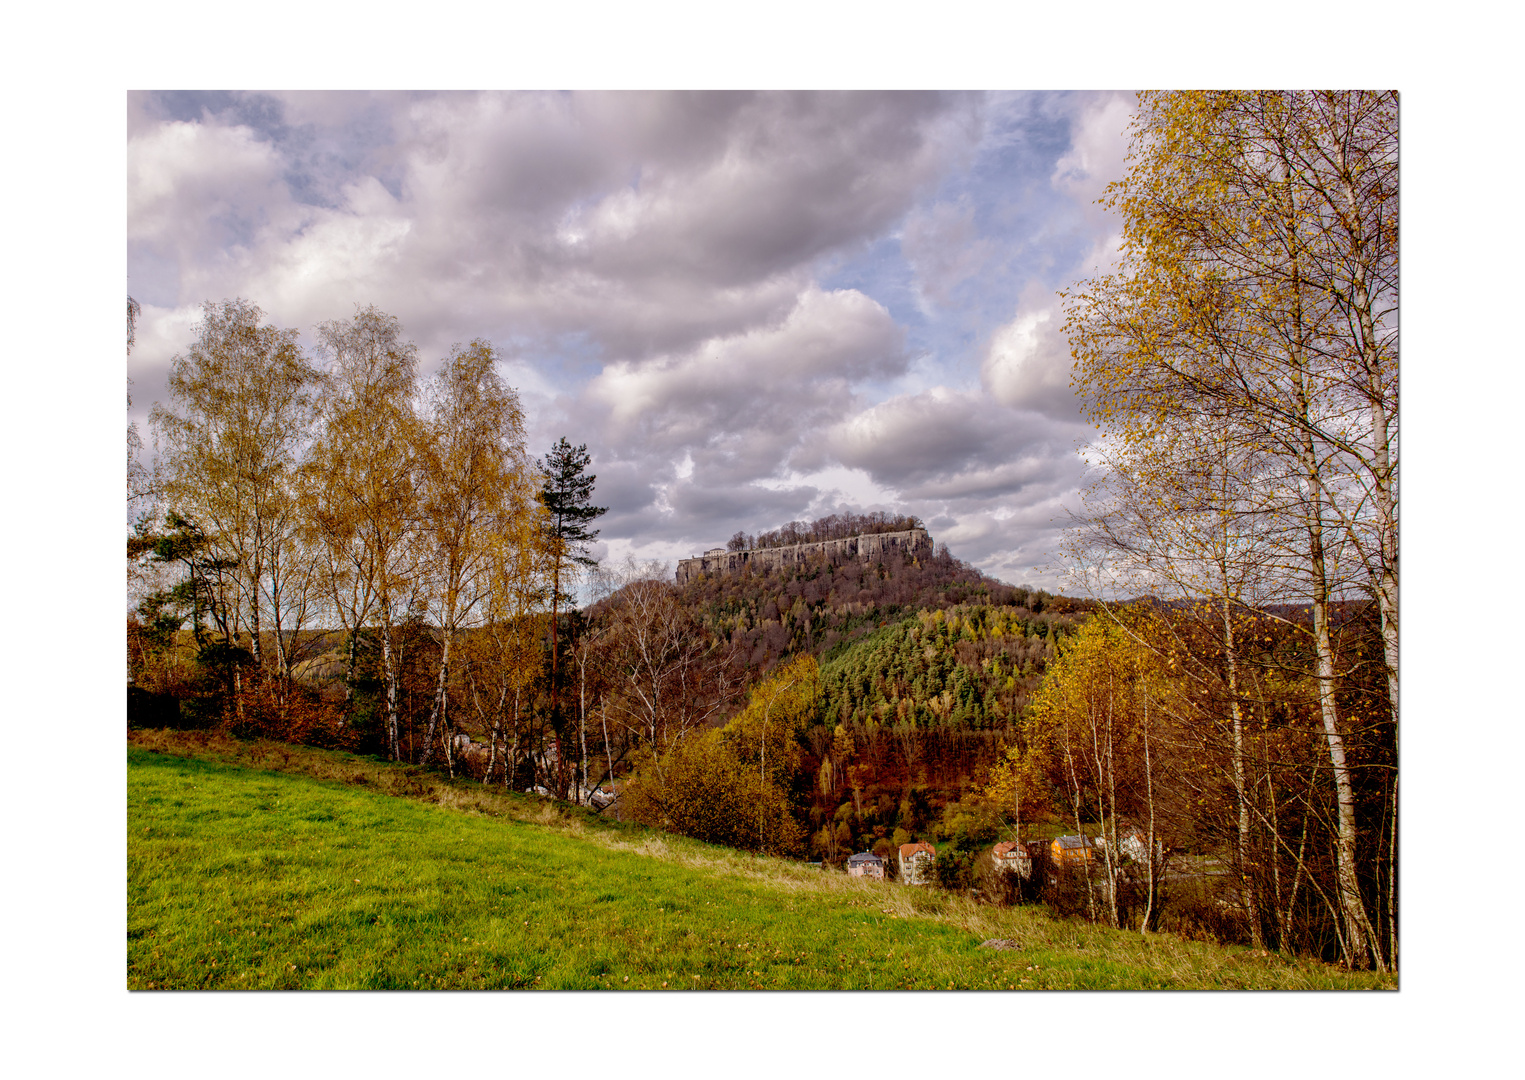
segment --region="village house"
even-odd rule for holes
[[[1137,862],[1146,862],[1148,858],[1148,845],[1147,838],[1141,829],[1125,822],[1119,830],[1118,848],[1121,853]],[[1107,842],[1105,836],[1098,836],[1094,843],[1098,849],[1105,850]],[[1157,840],[1156,845],[1157,857],[1162,854],[1162,847]]]
[[[1090,863],[1093,856],[1091,844],[1087,837],[1075,835],[1065,835],[1053,839],[1050,849],[1051,859],[1056,866]]]
[[[851,856],[847,861],[846,871],[849,876],[883,879],[884,875],[884,861],[878,856],[870,852],[863,852]]]
[[[1147,860],[1148,850],[1147,843],[1144,837],[1137,831],[1132,831],[1121,837],[1119,841],[1119,850],[1126,856],[1138,862],[1143,862]]]
[[[992,861],[997,869],[1010,870],[1022,878],[1030,876],[1032,869],[1032,859],[1024,845],[1015,841],[1005,841],[995,845],[992,851]]]
[[[900,879],[903,884],[912,885],[925,884],[928,879],[927,875],[931,865],[935,859],[935,848],[928,842],[917,842],[900,845],[898,853]]]

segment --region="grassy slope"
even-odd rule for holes
[[[128,988],[775,988],[779,989],[1238,988],[1392,987],[1394,980],[1156,936],[1149,938],[1051,919],[1036,909],[993,909],[933,891],[865,882],[596,819],[585,813],[336,752],[171,733],[137,733],[128,752]],[[1021,947],[1003,951],[977,948],[992,936],[1015,939]]]

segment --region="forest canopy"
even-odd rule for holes
[[[777,529],[753,536],[739,531],[728,541],[727,549],[733,551],[762,549],[842,539],[863,535],[905,531],[924,527],[920,518],[910,515],[899,515],[881,511],[872,511],[864,514],[846,513],[828,515],[807,524],[802,521],[791,521]]]

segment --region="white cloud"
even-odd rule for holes
[[[1024,311],[993,332],[981,368],[982,383],[999,402],[1009,407],[1060,414],[1073,413],[1074,407],[1069,382],[1071,367],[1068,342],[1062,331],[1063,315],[1056,302]]]
[[[1056,190],[1063,192],[1087,210],[1094,226],[1111,216],[1096,202],[1104,196],[1108,183],[1122,179],[1125,173],[1127,144],[1125,134],[1132,119],[1134,100],[1132,94],[1112,93],[1091,98],[1072,126],[1072,138],[1069,150],[1056,161],[1051,181]]]
[[[264,243],[271,232],[288,233],[301,229],[303,214],[290,198],[282,178],[283,163],[268,144],[258,141],[248,128],[172,122],[153,127],[128,140],[128,242],[138,253],[138,265],[148,261],[159,271],[134,284],[144,301],[166,306],[185,302],[186,292],[205,282],[241,273],[247,267],[250,252]]]

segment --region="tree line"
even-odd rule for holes
[[[1067,298],[1075,387],[1102,436],[1090,450],[1093,478],[1069,545],[1072,564],[1098,596],[1153,596],[1163,602],[1133,611],[1109,603],[1085,655],[1076,652],[1036,712],[1059,731],[1069,791],[1113,822],[1112,793],[1149,791],[1154,813],[1166,802],[1220,807],[1229,863],[1256,944],[1317,936],[1320,925],[1346,963],[1384,968],[1397,963],[1398,488],[1398,186],[1396,93],[1322,91],[1151,93],[1140,95],[1126,175],[1107,196],[1125,223],[1121,267],[1072,291]],[[1165,763],[1192,740],[1201,745],[1186,771]]]
[[[237,299],[206,303],[191,346],[172,360],[166,401],[155,405],[150,418],[158,452],[152,479],[135,460],[129,431],[129,499],[144,504],[128,542],[129,560],[148,583],[128,626],[129,670],[138,688],[176,691],[245,729],[289,732],[327,725],[351,740],[373,737],[390,759],[451,757],[457,718],[473,717],[512,756],[526,735],[527,697],[544,690],[550,705],[540,713],[557,743],[567,722],[559,706],[557,627],[595,531],[587,450],[562,440],[541,460],[527,454],[520,398],[498,373],[501,354],[482,338],[452,348],[430,380],[419,379],[417,351],[395,318],[372,307],[316,327],[314,357],[303,352],[296,330],[275,327],[253,303]],[[329,708],[311,690],[337,653],[344,698]],[[425,655],[432,686],[423,694],[407,682]],[[129,301],[129,344],[136,309]]]
[[[730,538],[726,549],[734,551],[763,549],[849,538],[861,535],[906,531],[924,527],[920,519],[912,515],[902,515],[881,511],[872,511],[861,514],[849,512],[828,515],[811,522],[791,521],[777,529],[754,535],[739,531]]]
[[[140,509],[127,549],[143,597],[128,621],[131,691],[173,698],[192,722],[226,723],[236,731],[353,747],[587,802],[597,788],[642,772],[657,779],[685,741],[731,721],[758,676],[792,653],[832,644],[840,634],[931,590],[947,604],[993,585],[946,556],[936,567],[812,567],[767,579],[794,617],[779,617],[774,599],[715,605],[710,581],[679,595],[659,566],[600,567],[587,555],[598,515],[588,454],[563,439],[541,460],[529,457],[518,396],[498,376],[499,353],[482,339],[453,348],[431,380],[419,379],[417,352],[396,319],[372,307],[316,328],[313,354],[245,299],[206,304],[191,347],[172,360],[167,399],[151,412],[157,459],[152,476],[139,465],[129,430],[129,502]],[[885,529],[905,523],[882,514],[828,518],[817,527]],[[673,806],[648,782],[632,807]],[[790,776],[791,753],[779,748],[765,774]],[[585,585],[595,602],[578,610],[571,590]],[[821,610],[804,619],[802,595]],[[788,622],[787,641],[767,629]],[[137,308],[129,304],[129,345]]]

